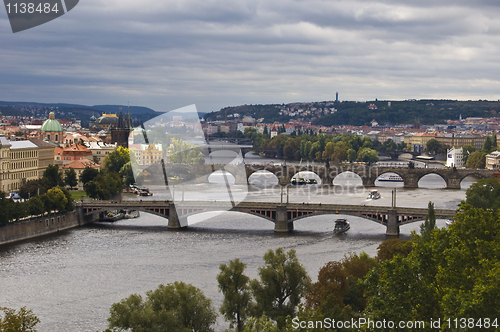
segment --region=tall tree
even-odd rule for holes
[[[229,266],[225,264],[221,264],[219,268],[221,272],[217,276],[219,290],[223,293],[224,299],[220,311],[224,315],[225,319],[231,323],[231,329],[235,323],[237,331],[242,331],[242,330],[249,315],[251,300],[251,295],[249,285],[250,278],[243,274],[246,265],[237,259],[229,262]]]
[[[98,174],[99,176],[99,169],[87,166],[85,168],[80,175],[79,179],[83,184],[84,185],[88,182],[92,181]]]
[[[282,247],[275,250],[277,251],[269,250],[264,256],[265,266],[259,268],[260,281],[255,279],[250,284],[256,303],[257,316],[263,314],[276,321],[279,328],[283,328],[285,324],[285,320],[287,316],[294,316],[296,308],[304,295],[310,286],[310,280],[305,269],[299,262],[293,249],[285,253]]]
[[[43,174],[42,180],[41,181],[42,185],[44,188],[44,192],[51,188],[58,186],[62,186],[64,183],[62,176],[62,172],[59,171],[59,169],[58,165],[48,165]]]
[[[425,222],[421,224],[420,229],[421,234],[422,238],[426,241],[430,240],[431,236],[431,232],[435,229],[436,229],[436,218],[435,214],[434,203],[430,202],[428,204],[428,212],[426,216],[425,217]]]
[[[466,164],[467,169],[468,168],[475,169],[484,169],[486,164],[486,154],[488,153],[481,151],[476,151],[469,154]]]
[[[492,148],[492,141],[491,137],[487,136],[486,137],[483,144],[482,151],[483,152],[487,154],[491,152]]]
[[[66,185],[68,185],[72,190],[72,188],[77,186],[78,185],[78,181],[76,171],[72,168],[71,167],[65,170],[65,176],[64,180]]]

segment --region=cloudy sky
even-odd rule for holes
[[[40,26],[14,34],[11,30],[5,8],[0,8],[0,101],[68,102],[88,105],[103,104],[125,104],[145,106],[161,112],[195,103],[199,111],[207,112],[242,104],[279,103],[333,100],[338,90],[340,100],[409,99],[437,98],[499,100],[500,93],[500,0],[411,1],[407,0],[178,0],[80,0],[79,4],[64,16]]]

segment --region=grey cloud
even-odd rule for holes
[[[399,96],[403,99],[435,94],[459,94],[462,90],[467,100],[471,91],[478,95],[482,86],[489,99],[497,84],[500,22],[498,23],[499,6],[493,1],[468,2],[464,1],[292,1],[288,0],[204,1],[199,0],[152,2],[83,0],[70,13],[51,23],[23,34],[0,34],[1,87],[0,100],[25,99],[22,91],[29,91],[32,100],[69,102],[88,98],[87,104],[128,102],[165,110],[197,102],[200,111],[210,111],[230,104],[277,102],[323,99],[332,99],[336,90],[353,99],[376,95]],[[7,26],[1,20],[0,27]]]

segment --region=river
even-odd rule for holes
[[[15,308],[26,306],[39,317],[38,331],[101,331],[106,329],[110,306],[133,293],[143,294],[159,285],[181,280],[198,287],[211,299],[218,310],[222,300],[216,281],[219,265],[237,257],[247,264],[246,274],[253,278],[258,277],[258,267],[263,264],[262,256],[268,250],[280,247],[296,250],[298,258],[314,281],[320,268],[330,261],[339,260],[347,253],[364,251],[374,257],[378,245],[386,239],[384,226],[365,219],[348,216],[352,228],[344,235],[336,236],[332,234],[334,216],[318,216],[297,220],[293,234],[274,234],[274,224],[256,216],[233,212],[205,214],[202,218],[191,218],[189,228],[179,231],[166,229],[167,220],[144,212],[138,219],[122,220],[115,223],[98,223],[44,237],[0,247],[0,306]],[[383,198],[375,201],[366,200],[367,189],[356,187],[355,179],[346,178],[336,189],[326,191],[314,186],[293,187],[289,192],[289,202],[320,202],[325,203],[390,205],[393,188],[386,185],[378,188]],[[454,209],[465,196],[465,189],[472,181],[464,179],[463,190],[443,190],[441,179],[430,175],[421,180],[419,189],[397,189],[397,206],[427,207],[428,201],[434,201],[436,208]],[[281,201],[281,191],[275,187],[249,186],[245,199],[251,201]],[[420,222],[401,226],[401,238],[409,238],[411,232],[419,230]],[[215,331],[223,331],[229,325],[219,316]],[[200,189],[208,195],[217,184]],[[438,220],[438,227],[445,227],[444,220]],[[160,199],[162,195],[157,192],[152,198]]]

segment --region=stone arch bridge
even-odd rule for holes
[[[196,214],[211,211],[236,211],[255,215],[267,219],[275,224],[274,232],[292,232],[294,222],[300,219],[317,215],[332,214],[332,231],[333,229],[333,220],[336,219],[335,215],[350,215],[364,218],[386,226],[386,235],[395,236],[399,235],[399,226],[423,220],[428,210],[421,208],[387,207],[328,204],[285,204],[258,202],[241,202],[233,207],[230,202],[186,201],[179,202],[167,201],[132,201],[112,202],[95,201],[91,202],[78,203],[77,208],[84,223],[96,221],[100,210],[133,209],[158,215],[168,219],[168,227],[174,229],[187,227],[187,217]],[[455,214],[454,210],[436,210],[436,218],[452,219]]]
[[[359,165],[332,165],[328,166],[322,165],[311,165],[307,166],[291,165],[272,166],[270,165],[244,165],[244,173],[241,165],[219,165],[215,164],[191,165],[165,164],[165,169],[167,176],[180,175],[183,180],[190,181],[208,182],[208,176],[213,172],[219,170],[224,170],[232,174],[235,178],[237,184],[247,184],[249,176],[258,171],[267,171],[277,176],[281,184],[289,184],[293,176],[299,172],[309,171],[318,175],[321,180],[323,185],[332,185],[334,178],[340,174],[346,172],[351,172],[356,174],[361,178],[362,182],[365,187],[373,187],[377,178],[381,175],[389,172],[398,174],[403,180],[404,184],[404,188],[418,188],[418,183],[421,178],[429,174],[436,174],[442,177],[446,184],[446,188],[451,189],[460,189],[462,180],[468,176],[474,176],[478,178],[491,178],[494,174],[493,170],[475,169],[435,168],[404,168],[382,167]]]

